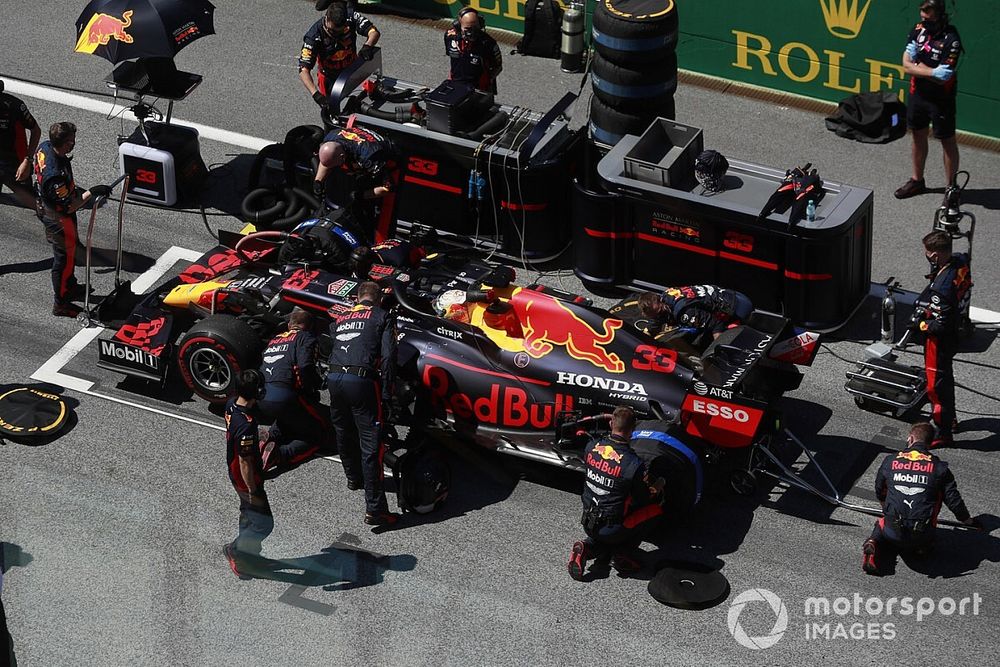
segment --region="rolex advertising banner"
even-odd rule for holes
[[[898,92],[905,102],[909,83],[903,75],[901,61],[908,33],[919,20],[919,0],[676,0],[681,36],[677,49],[680,69],[835,102],[855,93],[887,89]],[[958,125],[961,130],[1000,138],[1000,68],[993,68],[987,46],[1000,34],[1000,13],[996,0],[946,0],[951,20],[961,36],[964,50],[958,66]],[[524,5],[537,0],[381,0],[383,4],[430,16],[454,17],[463,6],[474,7],[484,16],[489,26],[523,33]],[[587,12],[589,17],[597,0],[587,0]],[[563,7],[570,0],[554,0]]]

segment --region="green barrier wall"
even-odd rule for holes
[[[682,35],[678,50],[680,68],[692,71],[835,102],[854,93],[886,89],[897,91],[904,97],[909,82],[903,78],[900,64],[908,31],[919,19],[918,0],[677,0]],[[958,125],[962,130],[1000,138],[1000,67],[991,67],[988,46],[1000,32],[1000,5],[994,0],[948,0],[952,21],[961,33],[965,50],[959,65]],[[381,4],[436,17],[455,16],[465,4],[479,10],[490,26],[522,33],[525,0],[382,0]],[[588,15],[596,0],[587,0]]]

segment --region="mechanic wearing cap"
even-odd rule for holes
[[[680,327],[692,335],[692,343],[698,346],[706,346],[711,342],[708,337],[716,338],[725,330],[737,326],[753,312],[753,305],[748,297],[737,291],[710,285],[697,285],[667,288],[663,293],[648,292],[642,293],[638,300],[641,313],[661,326]]]
[[[394,316],[379,306],[381,291],[376,283],[367,281],[358,285],[357,306],[346,312],[331,310],[330,334],[332,345],[327,383],[330,393],[332,419],[349,489],[353,490],[364,487],[366,502],[365,524],[390,527],[398,521],[399,516],[389,512],[383,485],[383,466],[384,446],[381,431],[383,424],[383,396],[389,396],[395,372],[396,354],[396,328]]]
[[[333,83],[342,71],[353,63],[358,56],[370,61],[374,53],[374,47],[379,40],[381,34],[369,19],[348,7],[348,3],[336,0],[327,7],[323,18],[314,23],[305,35],[299,58],[299,77],[307,91],[324,111],[329,107],[328,94]],[[359,34],[365,36],[366,41],[358,52],[356,39]],[[317,78],[314,83],[312,72],[318,61],[319,67]]]
[[[952,253],[952,239],[945,231],[937,230],[927,234],[923,239],[925,256],[931,268],[926,277],[931,281],[917,299],[910,328],[925,334],[924,349],[924,361],[928,396],[932,409],[932,419],[938,430],[932,446],[946,446],[952,443],[953,432],[957,427],[953,359],[958,345],[959,333],[965,303],[969,298],[972,285],[968,255],[964,253]]]
[[[225,410],[227,452],[227,462],[230,480],[240,500],[239,532],[236,540],[224,547],[224,553],[234,574],[241,579],[251,578],[240,569],[260,554],[262,541],[272,532],[274,525],[273,517],[264,486],[264,471],[257,422],[252,413],[264,389],[263,376],[255,368],[241,372],[238,380],[237,395],[228,401]]]
[[[581,522],[587,535],[585,539],[574,543],[568,565],[569,576],[578,581],[583,581],[587,559],[596,559],[595,567],[604,568],[610,563],[622,574],[636,573],[642,566],[634,556],[649,525],[662,514],[662,506],[657,501],[665,483],[663,479],[651,480],[645,465],[628,443],[635,425],[635,416],[631,407],[620,406],[614,410],[611,419],[611,434],[587,449],[584,459],[587,479],[582,497],[583,511]]]
[[[444,36],[445,51],[450,60],[450,80],[466,84],[485,92],[496,94],[497,90],[496,81],[503,68],[501,51],[495,39],[485,31],[485,20],[474,7],[465,7],[459,11],[458,16]]]
[[[264,466],[265,470],[275,465],[282,469],[293,467],[317,454],[322,449],[328,455],[336,451],[327,413],[319,401],[320,379],[316,367],[317,339],[312,330],[313,315],[297,306],[290,315],[287,330],[272,338],[263,352],[263,364],[260,369],[265,381],[264,397],[257,404],[264,419],[275,422],[268,437],[270,447],[265,446],[265,454],[274,451],[283,454],[272,463],[268,456]],[[281,443],[298,442],[298,446],[292,451],[280,447]]]
[[[959,521],[967,525],[979,528],[980,524],[971,517],[959,492],[953,475],[946,462],[929,452],[934,429],[928,422],[912,424],[905,449],[885,459],[878,470],[875,481],[875,492],[883,508],[884,516],[876,521],[871,537],[863,543],[863,571],[868,574],[882,574],[893,567],[898,551],[909,551],[920,557],[932,550],[939,509],[943,501]]]
[[[20,99],[4,92],[4,83],[0,79],[0,189],[5,186],[11,189],[15,197],[23,206],[34,209],[35,199],[31,186],[31,160],[37,149],[41,133],[40,127],[25,105]],[[26,143],[25,138],[26,131],[29,135]]]
[[[374,239],[377,243],[386,240],[389,236],[394,206],[394,192],[398,179],[395,148],[390,140],[369,129],[355,125],[351,127],[334,128],[326,135],[318,151],[319,165],[314,178],[313,191],[317,198],[325,201],[325,194],[336,170],[341,169],[353,182],[345,203],[346,208],[361,208],[362,218],[375,219],[374,201],[380,203],[375,228]]]
[[[922,0],[920,8],[921,21],[910,31],[902,60],[904,72],[911,77],[907,110],[907,122],[912,134],[912,177],[893,193],[897,199],[905,199],[926,192],[924,172],[928,151],[929,126],[933,125],[934,136],[941,141],[946,182],[952,185],[959,167],[959,154],[955,131],[956,126],[957,66],[962,49],[958,31],[950,24],[943,0]]]
[[[75,317],[81,311],[72,301],[84,298],[84,287],[77,282],[75,276],[75,256],[78,239],[76,211],[93,198],[110,196],[111,188],[105,185],[94,186],[89,190],[79,190],[74,181],[70,156],[76,144],[76,126],[69,122],[58,122],[50,127],[48,140],[41,143],[34,155],[34,171],[37,197],[36,210],[52,242],[54,259],[51,272],[54,294],[53,316]]]

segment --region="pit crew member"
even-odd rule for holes
[[[234,574],[241,579],[251,578],[244,571],[261,552],[261,542],[273,532],[274,523],[273,516],[264,487],[264,471],[259,443],[258,424],[252,413],[264,389],[263,377],[255,368],[241,372],[238,381],[237,395],[227,403],[225,411],[227,451],[227,462],[230,480],[240,500],[239,532],[236,539],[224,547],[224,554]]]
[[[369,61],[373,56],[374,48],[380,37],[379,31],[369,19],[348,7],[348,3],[335,0],[327,8],[323,18],[313,24],[305,34],[299,58],[299,77],[307,91],[321,108],[325,110],[329,107],[328,97],[331,86],[341,72],[359,57]],[[365,36],[365,42],[359,52],[357,48],[357,35]],[[314,83],[312,71],[318,62],[320,69]]]
[[[957,67],[962,48],[958,31],[950,24],[943,0],[922,0],[920,7],[921,21],[910,31],[902,60],[904,73],[911,76],[907,109],[907,123],[912,133],[912,176],[906,183],[895,191],[894,196],[899,199],[906,199],[926,192],[924,172],[928,151],[929,127],[933,125],[934,137],[941,141],[946,182],[952,185],[959,167],[959,152],[955,132],[956,125]]]
[[[932,410],[932,420],[938,429],[932,446],[947,446],[952,443],[953,433],[958,424],[956,417],[953,359],[958,343],[960,324],[972,284],[968,256],[964,253],[952,253],[952,239],[946,232],[938,230],[929,233],[923,239],[925,255],[931,269],[926,277],[931,281],[918,298],[911,327],[925,334],[924,361],[928,395]]]
[[[398,174],[396,150],[391,141],[377,133],[361,126],[354,125],[350,127],[334,127],[325,137],[318,150],[319,166],[314,177],[313,192],[321,201],[326,201],[326,192],[336,186],[336,170],[340,170],[348,181],[344,186],[348,193],[344,203],[346,208],[359,210],[361,220],[374,221],[374,242],[383,242],[389,237],[394,207],[394,193],[398,180]],[[375,201],[379,202],[377,217],[375,207]],[[371,242],[366,238],[362,242]]]
[[[465,7],[459,13],[451,28],[444,35],[445,51],[450,60],[450,80],[462,83],[486,92],[496,94],[497,90],[496,81],[503,68],[501,51],[495,39],[485,31],[485,20],[475,8]]]
[[[635,414],[629,406],[618,406],[611,416],[611,434],[590,447],[585,454],[586,473],[587,479],[582,497],[583,511],[581,522],[587,535],[585,539],[574,543],[568,565],[569,574],[574,580],[583,581],[587,560],[594,557],[596,568],[604,568],[610,563],[622,574],[636,573],[642,566],[634,556],[650,523],[662,514],[662,507],[657,501],[664,484],[662,478],[651,482],[645,465],[629,445],[629,438],[635,427]]]
[[[399,515],[389,512],[383,485],[383,468],[384,446],[380,430],[383,426],[383,396],[391,396],[391,385],[394,378],[396,359],[396,328],[394,316],[379,306],[381,291],[376,283],[367,281],[358,286],[356,307],[345,313],[331,309],[330,335],[332,340],[332,352],[329,360],[330,372],[326,382],[330,392],[331,414],[349,490],[364,487],[366,505],[365,524],[377,526],[392,526],[398,522]]]
[[[883,574],[891,569],[899,552],[911,552],[918,556],[927,554],[933,546],[936,523],[942,500],[960,521],[969,526],[979,527],[978,522],[970,516],[948,464],[929,451],[934,429],[928,422],[912,424],[905,449],[887,457],[882,463],[876,476],[875,491],[885,515],[876,522],[870,538],[864,542],[862,569],[866,574]]]
[[[660,326],[678,327],[690,334],[693,345],[705,347],[712,341],[708,337],[717,338],[725,330],[739,325],[753,312],[753,305],[749,298],[740,292],[711,285],[695,285],[668,288],[661,293],[645,292],[639,296],[639,306],[642,314]]]
[[[273,337],[268,343],[263,353],[263,364],[260,369],[265,382],[263,398],[258,402],[258,409],[265,420],[273,422],[264,451],[264,470],[276,467],[283,471],[310,459],[322,449],[327,454],[334,454],[335,447],[327,413],[319,401],[320,379],[316,366],[317,339],[312,331],[313,317],[309,312],[297,307],[290,314],[287,330]]]
[[[54,303],[52,314],[58,316],[75,317],[81,311],[72,301],[82,299],[84,295],[84,287],[78,283],[75,277],[75,256],[78,237],[76,211],[93,198],[110,196],[111,188],[105,185],[97,185],[88,190],[78,190],[74,180],[70,156],[76,144],[77,127],[71,122],[60,122],[52,125],[49,130],[49,139],[41,143],[34,155],[34,171],[37,202],[36,210],[45,228],[47,236],[51,237],[54,257],[51,273],[54,292]]]
[[[0,190],[4,186],[10,188],[17,200],[27,208],[35,208],[35,199],[31,186],[32,158],[37,149],[41,133],[40,127],[24,103],[18,98],[4,92],[4,83],[0,79]],[[25,133],[29,136],[25,142]]]

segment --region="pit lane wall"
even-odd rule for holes
[[[908,32],[919,19],[918,0],[676,0],[682,34],[677,49],[680,68],[694,72],[834,102],[855,93],[887,89],[896,91],[905,102],[908,85],[900,64]],[[960,32],[965,50],[959,65],[958,126],[961,130],[1000,139],[1000,68],[994,67],[989,49],[1000,32],[1000,13],[994,0],[947,0],[952,22]],[[382,0],[380,4],[427,16],[454,17],[465,4],[475,8],[487,19],[488,26],[523,33],[524,4],[527,0]],[[588,17],[597,0],[587,0]],[[555,0],[564,6],[569,0]]]

